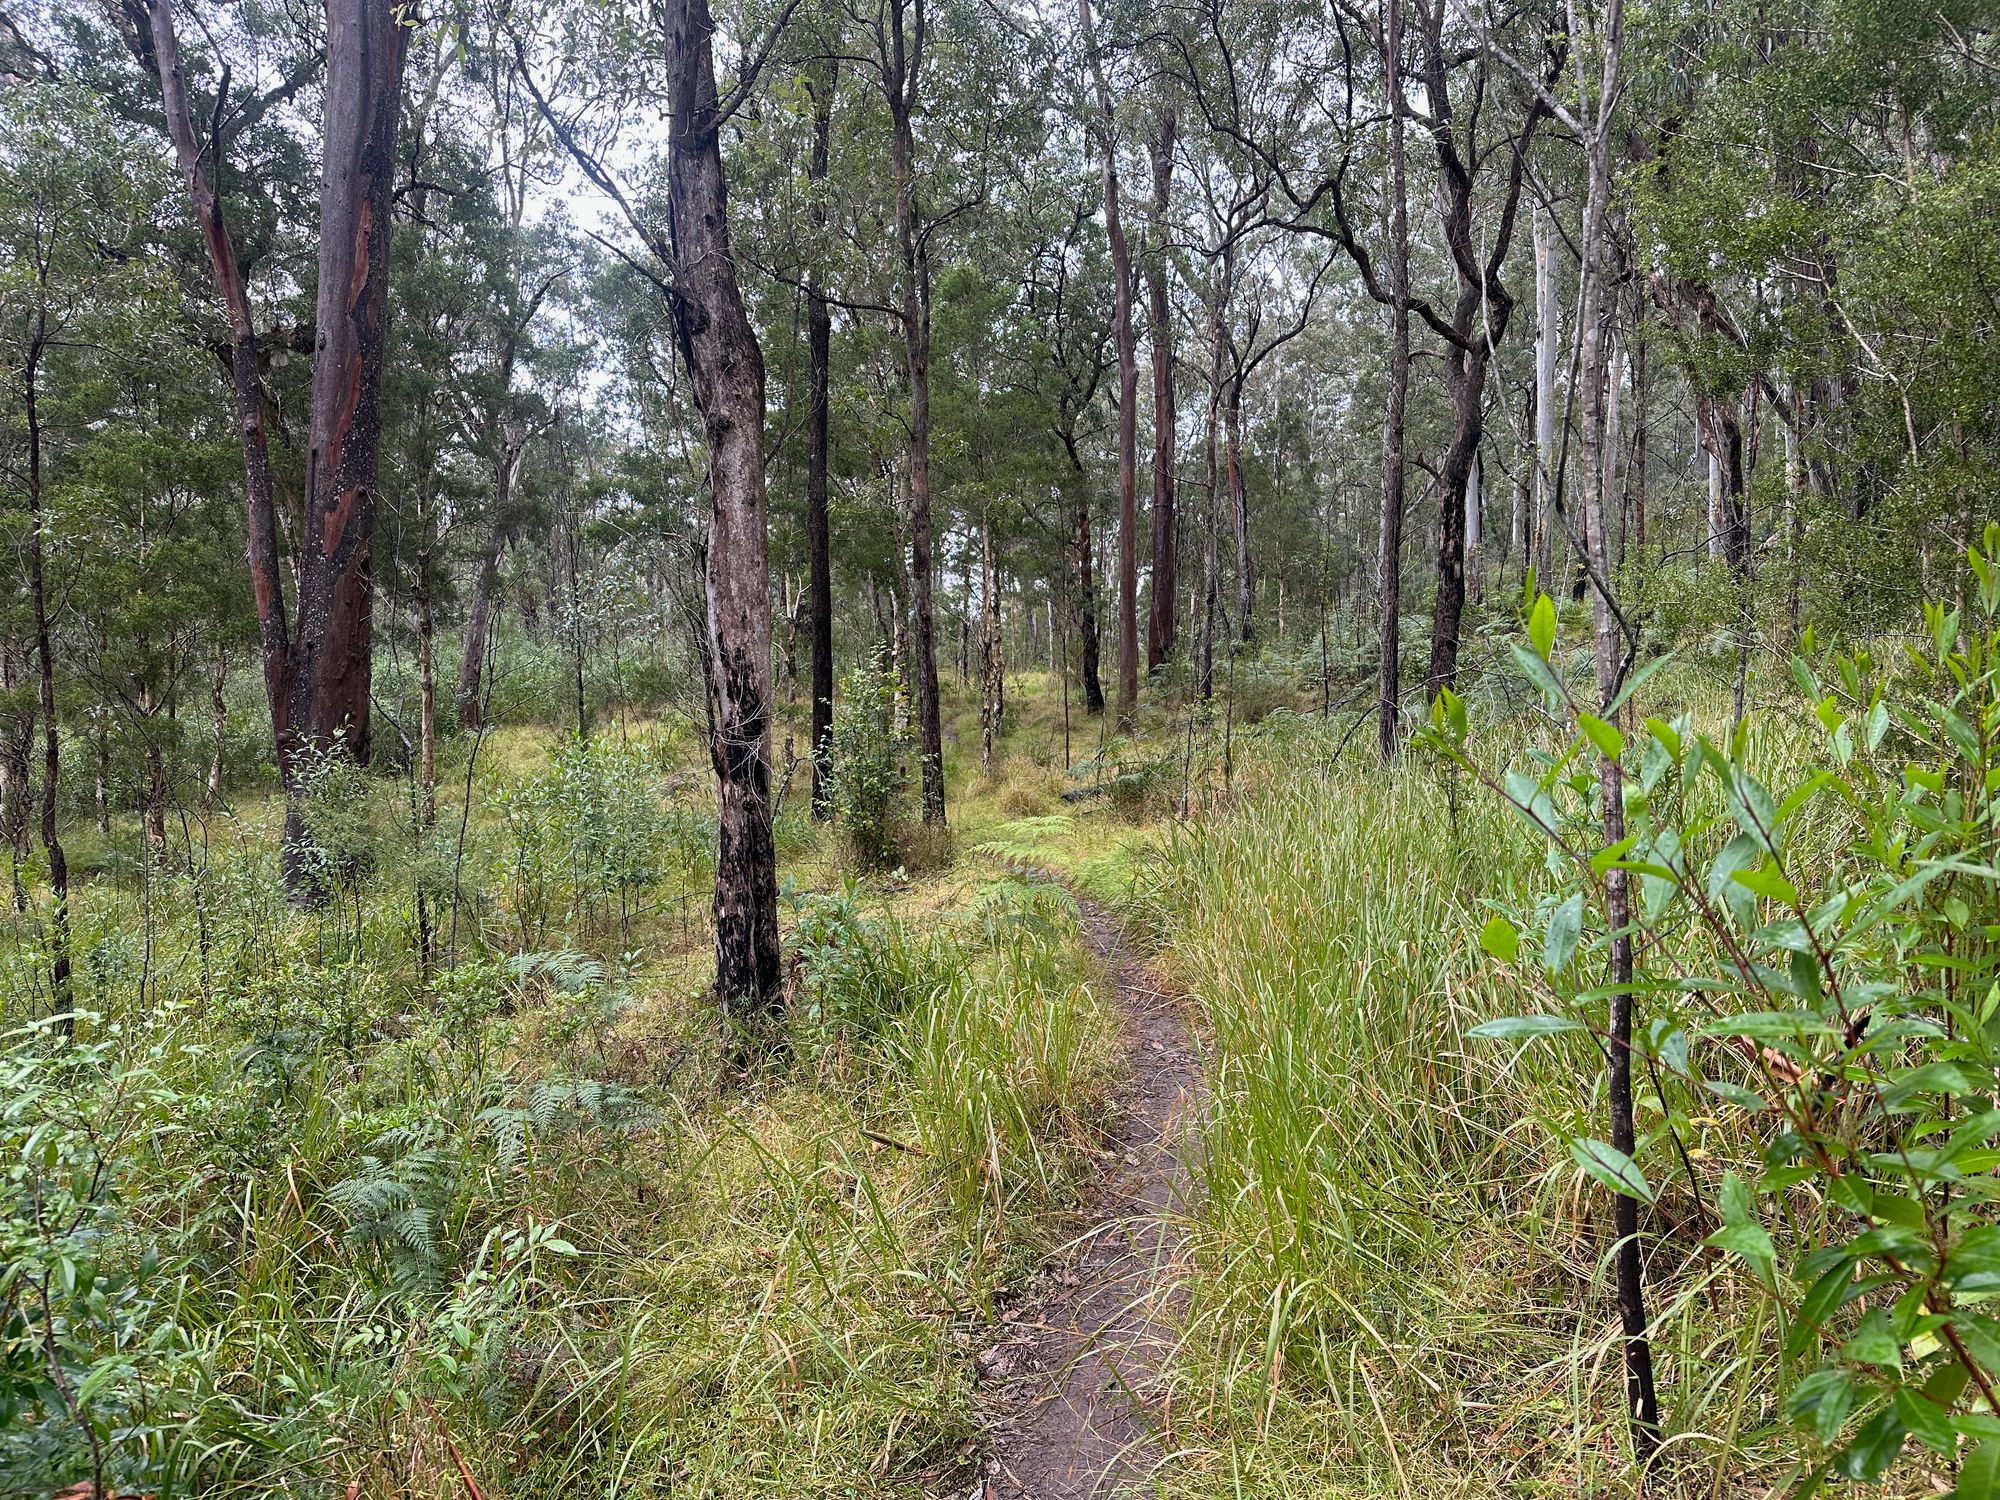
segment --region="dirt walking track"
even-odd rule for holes
[[[1171,1348],[1185,1267],[1183,1224],[1192,1184],[1185,1157],[1200,1096],[1200,1064],[1181,1004],[1163,993],[1150,969],[1130,951],[1112,917],[1088,901],[1083,903],[1085,935],[1103,967],[1121,1020],[1129,1061],[1104,1159],[1106,1176],[1089,1203],[1080,1235],[1035,1279],[979,1358],[992,1448],[971,1500],[1107,1500],[1149,1496],[1166,1451],[1160,1441],[1165,1389],[1158,1372]]]

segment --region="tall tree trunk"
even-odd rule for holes
[[[806,493],[809,564],[808,607],[811,666],[810,751],[813,763],[811,808],[816,819],[829,818],[829,759],[833,712],[834,680],[829,510],[831,316],[816,268],[808,281],[807,300],[809,359],[809,418]],[[807,180],[813,185],[811,216],[816,235],[825,235],[828,213],[821,191],[829,170],[832,112],[837,83],[837,64],[830,56],[809,74],[808,85],[814,104],[813,133]]]
[[[1154,438],[1152,461],[1152,586],[1147,638],[1147,668],[1150,673],[1166,662],[1176,647],[1177,549],[1175,454],[1177,422],[1171,312],[1169,300],[1170,240],[1169,217],[1177,120],[1171,108],[1163,108],[1150,144],[1153,192],[1147,263],[1149,345],[1153,392]]]
[[[718,855],[713,908],[717,997],[739,1019],[771,1011],[781,1002],[776,874],[770,764],[770,600],[764,463],[765,375],[762,353],[741,295],[729,235],[712,38],[715,27],[706,0],[665,0],[661,11],[667,39],[669,130],[668,178],[675,329],[702,422],[712,506],[706,564],[706,619],[716,717],[711,753],[718,784]]]
[[[1254,640],[1255,579],[1250,546],[1247,488],[1243,467],[1243,422],[1242,403],[1244,374],[1240,367],[1227,378],[1224,388],[1223,430],[1228,509],[1235,550],[1239,639],[1246,645]]]
[[[254,324],[237,253],[194,131],[170,0],[148,0],[151,61],[160,79],[166,127],[207,249],[215,285],[229,324],[233,403],[245,476],[248,563],[258,621],[260,654],[275,748],[282,759],[291,741],[288,716],[291,704],[292,646],[282,585],[273,481],[264,422],[265,404],[260,382]],[[401,38],[395,44],[400,61]]]
[[[1223,302],[1220,292],[1210,306],[1211,365],[1209,394],[1204,425],[1205,514],[1203,518],[1196,684],[1197,695],[1205,703],[1212,699],[1214,684],[1214,649],[1219,601],[1219,539],[1222,479],[1219,457],[1220,418],[1227,352]]]
[[[219,803],[222,794],[228,713],[226,697],[228,658],[226,648],[217,644],[214,668],[210,675],[210,756],[201,804],[204,817],[212,812]]]
[[[1072,505],[1071,530],[1077,585],[1076,613],[1079,639],[1079,675],[1086,713],[1095,715],[1104,711],[1105,703],[1100,671],[1101,646],[1095,594],[1095,540],[1093,532],[1090,478],[1071,432],[1061,433],[1070,465]]]
[[[907,0],[888,0],[889,25],[883,83],[891,114],[896,223],[901,265],[900,313],[910,394],[908,433],[911,624],[912,663],[918,720],[922,819],[926,824],[943,824],[946,813],[933,597],[934,578],[930,462],[931,277],[929,243],[917,220],[913,115],[917,107],[925,42],[924,26],[908,27]]]
[[[60,1035],[71,1036],[74,1030],[71,992],[72,966],[68,868],[58,823],[61,760],[55,685],[55,668],[47,575],[47,522],[44,500],[43,436],[39,408],[39,380],[41,363],[48,344],[46,300],[36,312],[36,329],[24,364],[22,396],[28,455],[29,579],[43,744],[40,833],[47,861],[51,901],[48,936],[52,1001]],[[46,293],[47,264],[42,269]]]
[[[1606,224],[1611,188],[1610,140],[1620,84],[1623,0],[1608,0],[1603,20],[1601,75],[1594,121],[1587,134],[1588,182],[1581,252],[1577,375],[1581,404],[1580,458],[1584,538],[1593,590],[1594,648],[1599,715],[1612,717],[1624,660],[1621,627],[1610,589],[1609,557],[1610,425],[1603,326],[1604,288],[1616,272]],[[1615,1277],[1624,1344],[1628,1412],[1635,1454],[1643,1470],[1658,1444],[1658,1413],[1644,1300],[1637,1199],[1614,1194]],[[1627,871],[1605,870],[1603,884],[1610,952],[1607,1084],[1612,1146],[1629,1156],[1636,1149],[1631,1068],[1633,958]],[[1601,756],[1599,769],[1604,843],[1618,845],[1625,837],[1622,767],[1615,757]]]
[[[27,691],[28,653],[11,641],[0,644],[0,688],[6,695],[8,711],[4,726],[0,726],[0,837],[4,837],[9,853],[13,908],[19,914],[28,909],[28,893],[21,867],[28,857],[33,792],[32,761],[37,699]]]
[[[1557,518],[1554,473],[1557,417],[1555,387],[1560,338],[1559,309],[1554,277],[1552,234],[1545,214],[1537,208],[1533,218],[1532,235],[1534,256],[1536,324],[1534,355],[1534,567],[1538,579],[1547,587],[1553,572]]]
[[[1636,332],[1632,366],[1634,421],[1632,452],[1629,471],[1632,511],[1632,536],[1634,553],[1643,567],[1648,533],[1647,501],[1648,497],[1649,393],[1647,370],[1647,340],[1643,327]]]
[[[981,678],[981,763],[984,774],[991,771],[995,738],[999,731],[1004,705],[1002,695],[1002,635],[997,593],[997,578],[990,516],[982,517],[980,539],[982,616],[980,654]]]
[[[1107,238],[1113,271],[1114,297],[1110,320],[1119,384],[1117,409],[1118,477],[1118,643],[1117,710],[1120,727],[1130,727],[1136,714],[1138,667],[1136,529],[1136,411],[1138,382],[1135,332],[1132,319],[1134,279],[1128,243],[1122,227],[1116,155],[1117,138],[1114,105],[1095,39],[1089,0],[1078,0],[1081,29],[1102,117],[1100,129],[1101,173]]]
[[[420,544],[412,599],[419,687],[419,720],[418,755],[414,817],[418,832],[428,831],[436,822],[437,798],[437,679],[435,663],[435,614],[432,602],[430,542]]]
[[[1401,71],[1401,0],[1384,0],[1383,47],[1389,111],[1391,220],[1389,249],[1391,290],[1389,386],[1385,411],[1383,484],[1377,558],[1378,632],[1378,753],[1385,764],[1394,761],[1400,736],[1400,549],[1404,510],[1405,424],[1410,369],[1407,174]]]
[[[1479,559],[1484,540],[1483,521],[1484,498],[1483,465],[1480,453],[1474,450],[1463,490],[1466,592],[1469,598],[1476,600],[1480,597]]]
[[[328,0],[326,85],[323,112],[325,155],[319,210],[319,270],[306,496],[300,539],[297,635],[293,643],[280,761],[289,789],[283,856],[291,890],[309,897],[302,792],[294,774],[302,751],[341,752],[366,765],[371,746],[372,546],[376,507],[395,155],[402,64],[410,31],[391,0]]]
[[[461,730],[476,730],[483,728],[483,680],[492,638],[500,564],[513,526],[512,499],[527,441],[526,425],[518,417],[506,416],[500,424],[501,444],[494,468],[492,522],[476,573],[466,620],[455,695],[456,712]]]

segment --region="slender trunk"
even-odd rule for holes
[[[1247,646],[1254,638],[1255,580],[1250,547],[1247,488],[1242,461],[1243,433],[1242,393],[1244,374],[1238,369],[1225,383],[1224,427],[1223,432],[1229,514],[1235,549],[1239,639]]]
[[[342,753],[366,765],[371,746],[372,546],[376,509],[393,187],[402,62],[411,30],[390,0],[329,0],[324,126],[325,156],[319,211],[319,269],[306,498],[300,538],[298,612],[280,757],[281,769],[294,767],[301,752]],[[296,897],[311,899],[301,788],[289,769],[284,855],[289,887]]]
[[[419,693],[419,735],[416,795],[414,813],[417,828],[422,832],[431,828],[436,820],[437,758],[437,733],[434,611],[431,600],[429,542],[420,547],[412,604],[414,617]]]
[[[152,682],[141,682],[139,697],[139,711],[145,734],[143,753],[145,834],[150,856],[156,861],[164,856],[166,848],[166,805],[168,793],[160,726],[155,721],[160,709],[158,694]]]
[[[1147,264],[1149,343],[1153,394],[1154,440],[1152,459],[1152,587],[1147,638],[1147,668],[1150,673],[1164,665],[1176,647],[1177,547],[1175,456],[1176,414],[1171,310],[1169,300],[1169,215],[1177,121],[1172,109],[1162,110],[1150,145],[1153,193]]]
[[[1632,512],[1632,537],[1634,554],[1643,566],[1647,537],[1647,507],[1649,416],[1649,389],[1647,375],[1647,340],[1642,328],[1636,335],[1632,366],[1634,423],[1630,476]]]
[[[1407,172],[1401,75],[1401,0],[1384,0],[1384,58],[1389,107],[1391,220],[1389,246],[1391,289],[1389,386],[1385,413],[1383,483],[1377,559],[1379,660],[1378,667],[1378,752],[1385,765],[1395,759],[1399,739],[1400,661],[1400,553],[1404,506],[1404,461],[1405,417],[1410,373]]]
[[[1226,354],[1225,312],[1226,278],[1219,287],[1210,307],[1211,362],[1210,385],[1204,428],[1205,513],[1203,519],[1199,618],[1200,622],[1196,669],[1196,692],[1204,704],[1212,699],[1214,686],[1214,648],[1218,609],[1219,577],[1218,539],[1222,477],[1219,460],[1219,429]]]
[[[0,826],[9,851],[13,907],[18,914],[28,910],[28,892],[21,868],[29,855],[31,809],[33,801],[32,764],[37,699],[28,691],[28,654],[10,641],[0,646],[0,689],[5,691],[9,711],[0,740]]]
[[[1559,310],[1554,278],[1552,233],[1544,213],[1535,211],[1532,232],[1535,273],[1536,332],[1534,354],[1534,567],[1538,579],[1546,586],[1552,576],[1557,523],[1554,481],[1557,417],[1555,386],[1560,337]]]
[[[500,564],[508,543],[513,491],[524,454],[527,433],[520,420],[510,418],[502,421],[501,450],[494,468],[493,521],[475,576],[473,592],[467,614],[455,696],[456,713],[461,730],[477,731],[484,728],[483,680],[492,638]]]
[[[1803,506],[1805,474],[1800,454],[1800,433],[1802,418],[1799,394],[1795,386],[1791,416],[1783,425],[1784,462],[1786,483],[1786,541],[1787,563],[1786,598],[1786,644],[1789,649],[1799,639],[1803,585]]]
[[[66,1037],[74,1032],[71,993],[72,968],[68,868],[58,822],[61,759],[56,704],[55,669],[47,576],[47,522],[43,493],[44,476],[39,398],[40,365],[48,340],[46,311],[38,310],[23,377],[24,417],[28,447],[29,573],[43,748],[43,767],[40,810],[40,834],[47,860],[51,902],[48,937],[52,1002],[59,1032]]]
[[[161,84],[166,127],[205,241],[215,285],[229,323],[233,403],[244,470],[249,567],[259,628],[260,654],[275,746],[282,758],[290,742],[288,719],[291,691],[292,649],[282,584],[272,472],[269,459],[255,334],[245,282],[223,211],[203,161],[203,150],[195,135],[170,0],[149,0],[151,56]]]
[[[493,627],[494,604],[504,539],[496,525],[475,573],[472,597],[467,614],[455,698],[459,728],[475,732],[483,728],[482,680]]]
[[[781,1003],[776,873],[770,767],[771,627],[764,456],[765,376],[762,354],[739,288],[730,240],[712,42],[714,27],[707,0],[665,0],[661,13],[667,44],[669,127],[668,177],[675,330],[701,419],[712,503],[706,561],[706,621],[716,719],[710,750],[718,786],[718,846],[713,911],[717,997],[739,1020],[771,1011]]]
[[[217,645],[214,668],[210,677],[210,756],[202,801],[202,811],[205,817],[218,805],[222,792],[228,712],[226,698],[228,659],[226,649]]]
[[[1135,719],[1138,675],[1136,528],[1136,433],[1138,376],[1135,332],[1132,319],[1134,280],[1129,247],[1122,227],[1116,157],[1116,131],[1113,101],[1096,44],[1089,0],[1079,0],[1080,23],[1101,112],[1101,173],[1107,238],[1113,271],[1113,303],[1110,322],[1119,383],[1117,406],[1118,482],[1118,647],[1117,714],[1120,727],[1129,727]]]
[[[1592,585],[1598,713],[1609,719],[1619,689],[1623,659],[1621,626],[1609,589],[1610,421],[1602,321],[1603,289],[1616,272],[1605,226],[1611,189],[1610,138],[1619,85],[1623,0],[1608,0],[1604,21],[1602,72],[1594,126],[1587,137],[1588,179],[1580,269],[1578,382],[1581,401],[1580,458],[1584,540]],[[1620,1193],[1614,1196],[1616,1288],[1624,1339],[1628,1415],[1636,1457],[1643,1470],[1659,1443],[1658,1414],[1644,1299],[1637,1199]],[[1631,1068],[1633,957],[1627,872],[1613,867],[1604,873],[1605,920],[1610,936],[1610,999],[1607,1085],[1612,1147],[1630,1156],[1636,1148]],[[1616,757],[1602,756],[1599,769],[1604,843],[1616,846],[1625,836],[1622,767]]]
[[[808,605],[811,669],[810,751],[813,761],[812,814],[822,821],[830,816],[828,777],[834,691],[829,506],[831,316],[815,269],[808,286],[809,395],[808,466],[806,489],[809,566]],[[828,210],[821,191],[829,172],[832,110],[837,84],[837,63],[829,57],[808,79],[814,105],[813,135],[807,180],[813,185],[811,217],[817,235],[825,234]]]
[[[1070,465],[1071,489],[1073,498],[1072,531],[1078,592],[1076,610],[1079,640],[1079,672],[1086,713],[1094,715],[1104,711],[1105,702],[1100,673],[1100,634],[1095,601],[1094,542],[1089,475],[1071,433],[1062,434]]]
[[[997,596],[997,579],[990,517],[983,517],[980,529],[982,620],[980,651],[981,681],[981,772],[991,774],[994,742],[999,729],[1004,706],[1002,701],[1001,626]]]
[[[900,313],[910,394],[908,429],[910,562],[912,661],[918,721],[922,820],[928,824],[944,824],[946,812],[934,619],[930,455],[931,270],[928,236],[921,231],[916,200],[914,115],[917,105],[925,33],[920,25],[912,38],[907,29],[906,0],[890,0],[889,54],[882,78],[891,112],[896,221],[901,263]]]

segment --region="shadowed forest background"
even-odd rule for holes
[[[712,0],[0,0],[0,1049],[0,1496],[1014,1496],[1000,1348],[1104,1223],[1120,1128],[1149,1075],[1132,994],[1174,1005],[1200,1058],[1156,1288],[1171,1344],[1118,1399],[1147,1429],[1143,1481],[1077,1474],[1063,1494],[1450,1496],[2000,1493],[2000,505],[2000,7],[1991,0],[1180,1]]]

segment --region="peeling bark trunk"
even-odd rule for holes
[[[390,241],[401,70],[409,32],[388,0],[329,0],[324,135],[326,146],[319,214],[320,252],[306,497],[299,551],[298,614],[280,759],[289,791],[283,853],[290,889],[308,895],[307,840],[296,767],[303,752],[342,753],[365,765],[371,749],[372,547],[376,508]]]
[[[738,1019],[771,1012],[781,1001],[770,754],[770,604],[764,459],[765,375],[761,350],[743,302],[730,243],[712,43],[714,25],[706,0],[667,0],[662,9],[667,45],[669,124],[668,178],[675,329],[702,421],[712,505],[706,568],[706,617],[716,721],[710,749],[718,784],[718,856],[713,907],[717,998]]]
[[[1176,607],[1178,580],[1175,455],[1177,418],[1174,379],[1173,331],[1169,298],[1169,217],[1177,120],[1172,110],[1163,110],[1149,146],[1152,166],[1153,198],[1147,265],[1149,345],[1152,380],[1154,427],[1151,534],[1152,577],[1147,639],[1147,668],[1150,673],[1166,663],[1177,645]]]

